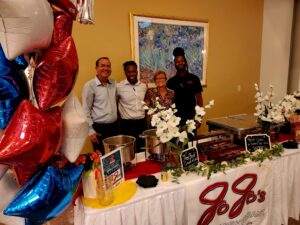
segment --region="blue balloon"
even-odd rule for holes
[[[25,70],[27,68],[28,64],[24,56],[25,55],[21,55],[17,57],[14,61],[15,67],[17,67],[19,69]]]
[[[25,217],[26,219],[26,224],[41,224],[57,216],[68,206],[72,199],[72,197],[78,186],[83,169],[83,165],[64,169],[59,169],[52,166],[49,166],[45,169],[37,173],[29,182],[25,184],[4,211],[5,215]]]
[[[0,129],[4,129],[7,125],[11,118],[14,112],[19,104],[21,100],[20,96],[20,92],[17,86],[11,77],[1,77],[0,75]]]
[[[4,53],[1,44],[0,47],[0,76],[5,76],[9,74],[12,68],[12,64],[11,61],[9,61],[6,57]]]
[[[20,91],[21,100],[22,99],[29,99],[29,84],[27,79],[26,78],[25,74],[23,70],[19,70],[13,69],[12,70],[8,76],[12,78],[17,85]]]
[[[27,68],[28,64],[24,56],[25,55],[21,55],[16,58],[16,59],[11,61],[7,59],[5,55],[2,47],[0,43],[0,76],[6,76],[13,70],[11,69],[20,70],[18,69],[24,70]]]

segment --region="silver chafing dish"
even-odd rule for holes
[[[234,142],[238,142],[243,141],[242,139],[248,134],[252,134],[259,133],[261,130],[257,122],[257,118],[253,115],[245,114],[240,114],[236,115],[231,115],[229,116],[210,119],[209,118],[206,122],[210,131],[213,130],[224,130],[232,135]]]

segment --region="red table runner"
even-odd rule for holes
[[[152,161],[143,161],[145,162],[140,162],[138,163],[134,166],[130,170],[125,172],[125,180],[132,179],[139,177],[141,175],[148,175],[160,172],[162,164],[158,162]]]

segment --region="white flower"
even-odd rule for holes
[[[168,124],[169,126],[174,127],[178,126],[180,122],[181,118],[177,117],[174,115],[169,119]]]
[[[163,121],[161,121],[157,126],[157,130],[164,130],[168,128],[168,126],[167,122]]]
[[[178,127],[169,127],[168,130],[169,134],[173,137],[172,138],[176,137],[175,138],[180,136],[179,129]]]
[[[173,112],[171,108],[167,109],[169,110],[165,110],[161,112],[161,116],[164,121],[166,121],[171,120],[169,119],[173,116]]]
[[[209,103],[203,108],[211,108],[214,104],[214,100],[213,100],[209,101]]]
[[[179,136],[179,140],[180,142],[184,142],[187,138],[187,133],[188,132],[184,131],[180,133]]]
[[[196,116],[204,116],[206,114],[204,108],[197,105],[195,108]]]
[[[161,121],[161,120],[157,114],[154,114],[152,117],[151,122],[151,126],[156,127]]]
[[[193,134],[193,130],[197,129],[196,128],[196,125],[194,120],[187,120],[186,122],[187,128],[187,132]]]
[[[168,133],[164,133],[160,135],[160,140],[162,143],[166,143],[172,139],[172,136]]]

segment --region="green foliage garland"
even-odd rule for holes
[[[278,144],[274,144],[270,150],[257,150],[254,152],[246,152],[242,153],[239,157],[232,159],[228,161],[217,162],[213,160],[206,161],[201,163],[197,166],[192,166],[187,168],[185,172],[180,168],[176,167],[173,163],[167,163],[165,167],[161,170],[170,171],[174,179],[173,183],[174,182],[178,183],[178,178],[184,173],[188,174],[189,173],[195,173],[200,176],[206,176],[208,180],[214,173],[222,172],[225,174],[226,169],[235,168],[245,164],[250,161],[257,162],[260,167],[262,162],[267,159],[271,160],[275,157],[280,157],[284,150],[282,145]]]

